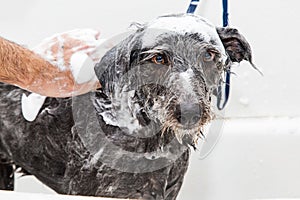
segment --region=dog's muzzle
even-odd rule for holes
[[[186,128],[190,128],[199,122],[201,118],[202,114],[202,110],[200,104],[196,103],[180,103],[182,104],[177,104],[175,107],[174,115],[178,122]]]

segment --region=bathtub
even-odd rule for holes
[[[271,199],[300,198],[300,118],[246,118],[242,119],[236,119],[226,120],[224,124],[222,134],[217,144],[208,156],[201,160],[201,152],[195,152],[192,154],[191,163],[184,181],[184,184],[178,199],[185,200],[233,200],[256,199]]]

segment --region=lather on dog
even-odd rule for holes
[[[217,28],[202,17],[188,14],[161,16],[150,23],[138,27],[136,31],[106,53],[95,67],[95,72],[102,86],[102,89],[74,98],[47,98],[35,121],[29,122],[24,119],[21,113],[21,96],[28,91],[6,84],[0,84],[0,154],[3,166],[10,167],[14,165],[21,167],[26,173],[31,174],[58,193],[67,194],[125,198],[142,199],[176,199],[189,164],[190,147],[194,147],[202,135],[203,127],[212,119],[211,98],[225,71],[235,62],[248,61],[252,64],[250,46],[243,36],[234,28]]]

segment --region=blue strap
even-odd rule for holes
[[[228,14],[229,16],[228,11],[228,0],[223,0],[223,27],[227,27],[228,25]]]
[[[222,105],[221,104],[223,94],[222,87],[222,83],[219,84],[217,98],[217,106],[219,110],[223,110],[225,107],[227,105],[230,93],[230,82],[231,70],[230,68],[224,73],[226,74],[225,81],[225,92],[224,101]],[[227,27],[228,25],[228,0],[223,0],[223,27]]]
[[[187,13],[194,13],[200,1],[201,0],[191,0],[190,4],[187,10]]]
[[[225,78],[225,92],[224,101],[222,105],[221,106],[222,94],[223,94],[222,87],[222,80],[220,81],[217,91],[218,91],[217,94],[217,106],[219,110],[223,110],[227,104],[229,99],[230,91],[230,77],[231,79],[230,72],[230,68],[229,71],[225,72],[226,77]]]

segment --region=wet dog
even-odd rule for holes
[[[22,117],[20,101],[22,94],[28,92],[11,85],[0,84],[0,149],[2,176],[2,189],[12,189],[11,170],[13,165],[19,166],[59,193],[67,194],[142,199],[176,199],[189,163],[190,147],[194,147],[202,135],[203,127],[213,118],[211,99],[217,86],[222,80],[222,75],[233,62],[251,61],[251,51],[246,39],[234,28],[217,28],[201,17],[194,15],[183,14],[164,16],[144,25],[139,25],[136,31],[106,53],[95,67],[95,72],[102,86],[101,90],[72,98],[47,98],[35,121],[30,123]]]

